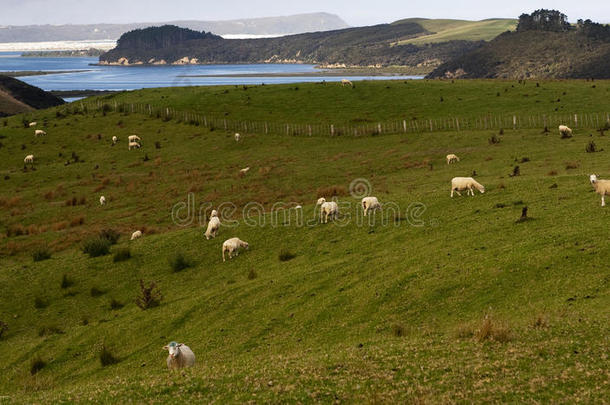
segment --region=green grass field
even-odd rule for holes
[[[35,139],[32,130],[23,128],[22,115],[0,120],[0,250],[0,320],[9,327],[0,338],[0,403],[100,402],[104,403],[265,402],[498,403],[606,403],[610,392],[608,229],[610,215],[588,182],[590,172],[609,179],[610,134],[592,126],[576,128],[572,139],[561,139],[556,130],[542,134],[543,129],[445,132],[349,137],[299,137],[244,132],[238,144],[231,133],[135,113],[89,111],[83,114],[68,106],[27,115],[43,124],[49,136]],[[374,121],[403,116],[467,116],[485,112],[550,113],[558,107],[583,113],[607,111],[609,82],[561,81],[528,83],[482,81],[420,82],[357,83],[354,90],[328,85],[271,86],[146,90],[104,97],[104,101],[138,102],[203,113],[212,111],[246,120],[355,122],[365,116]],[[364,178],[385,207],[372,224],[362,222],[359,200],[350,195],[350,182]],[[197,355],[197,366],[182,372],[167,372],[163,346],[172,340],[187,343]],[[115,229],[122,235],[109,254],[91,259],[81,251],[82,242],[103,229]],[[337,224],[318,224],[314,205],[317,197],[336,194],[343,214]],[[473,174],[486,188],[485,194],[450,198],[450,179]],[[156,282],[163,296],[159,306],[142,311],[135,303],[140,280]],[[224,206],[219,237],[206,241],[197,213]],[[235,235],[249,242],[251,248],[225,264],[221,257],[221,242]],[[290,219],[269,212],[277,202],[302,204],[305,223],[298,226],[293,209]],[[180,227],[171,217],[191,218],[175,204],[186,203],[190,192],[194,198],[193,222]],[[192,266],[175,273],[169,261],[181,252]],[[127,151],[126,137],[135,132],[143,138],[143,149]],[[103,345],[119,360],[103,367],[99,357]],[[52,258],[34,262],[32,252],[46,245]],[[128,247],[132,258],[114,263],[114,252]],[[24,155],[35,154],[35,170],[22,168]],[[444,156],[455,152],[462,161],[447,166]],[[129,242],[130,233],[144,228],[144,238]],[[526,205],[531,220],[516,223]],[[591,140],[601,152],[584,152]],[[252,167],[244,178],[237,173],[243,167]],[[105,207],[98,204],[100,194],[109,200]],[[111,147],[111,136],[119,136],[119,145]],[[517,165],[521,175],[511,177]]]
[[[419,24],[432,34],[420,36],[415,38],[398,42],[398,44],[407,44],[407,43],[419,45],[429,43],[435,43],[456,40],[463,40],[478,41],[480,40],[489,41],[505,31],[515,31],[517,24],[517,19],[489,19],[478,21],[461,20],[451,19],[435,19],[414,18],[410,19],[402,20],[396,23],[407,22],[414,22]]]

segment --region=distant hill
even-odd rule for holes
[[[21,81],[7,76],[0,75],[0,116],[7,116],[29,111],[35,109],[40,109],[47,108],[64,104],[63,100],[39,88],[32,86]]]
[[[280,35],[329,30],[349,27],[341,18],[334,14],[322,13],[312,13],[287,16],[248,19],[224,21],[198,21],[194,20],[151,23],[115,24],[63,25],[46,25],[8,26],[0,27],[0,43],[54,41],[112,40],[118,39],[122,34],[136,29],[170,24],[199,31],[210,31],[220,35],[232,34],[237,35]]]
[[[536,78],[610,78],[610,28],[587,20],[574,26],[564,23],[556,28],[534,29],[523,26],[515,32],[507,32],[480,47],[448,61],[437,68],[428,76],[432,78],[446,77],[473,78],[509,78],[513,79]]]
[[[464,41],[453,41],[435,44],[415,45],[411,44],[395,45],[396,43],[430,33],[419,24],[406,22],[399,24],[385,24],[287,36],[276,38],[229,40],[207,33],[200,33],[173,26],[157,27],[134,31],[124,35],[119,39],[117,47],[100,57],[100,64],[135,64],[240,63],[305,63],[344,66],[383,66],[396,65],[420,67],[428,70],[444,61],[481,46],[482,42]],[[190,38],[185,40],[172,40],[172,36]]]
[[[398,44],[406,44],[404,43],[416,44],[435,43],[456,40],[481,41],[479,40],[489,41],[505,31],[514,31],[517,26],[517,19],[504,19],[500,18],[475,21],[448,19],[436,19],[413,18],[398,21],[392,24],[413,23],[417,23],[430,33],[400,42]]]

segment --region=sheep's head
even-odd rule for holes
[[[320,197],[317,201],[316,205],[321,205],[325,203],[326,201],[326,200],[323,196],[321,199]]]
[[[218,217],[218,212],[216,210],[212,210],[211,215],[211,217]]]
[[[173,341],[169,343],[169,345],[164,346],[163,350],[168,350],[169,354],[172,359],[178,358],[180,354],[180,350],[179,348],[183,345]]]
[[[249,249],[249,244],[246,242],[242,241],[241,244],[242,247],[247,250]]]
[[[590,176],[590,180],[591,184],[594,184],[598,180],[596,175],[595,174],[591,174]]]

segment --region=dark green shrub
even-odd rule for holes
[[[250,280],[253,280],[257,278],[258,276],[255,270],[254,269],[250,269],[250,270],[247,277],[249,281]]]
[[[284,249],[280,251],[279,255],[279,259],[282,263],[283,262],[291,260],[296,257],[296,254],[295,254],[290,251],[286,249]]]
[[[34,307],[37,309],[43,309],[47,307],[48,307],[49,303],[43,298],[38,296],[34,298]]]
[[[98,297],[103,295],[107,292],[102,290],[101,290],[96,287],[92,287],[90,291],[90,295],[93,297]]]
[[[597,152],[597,148],[595,143],[594,141],[590,141],[586,147],[586,149],[585,149],[587,153],[593,153]]]
[[[130,259],[131,257],[130,249],[128,248],[119,248],[115,253],[113,258],[113,262],[120,262],[125,261]]]
[[[101,239],[102,238],[107,239],[110,243],[112,245],[116,244],[120,236],[120,235],[116,230],[112,229],[105,229],[101,231],[99,235]]]
[[[101,237],[97,236],[98,237],[92,237],[86,240],[83,245],[83,252],[91,257],[97,257],[109,254],[110,251],[111,241],[106,238]]]
[[[99,354],[100,364],[101,362],[102,367],[104,367],[118,363],[120,361],[110,350],[105,344],[103,344]]]
[[[178,272],[190,267],[191,267],[191,265],[190,261],[186,258],[184,254],[180,252],[176,253],[169,259],[169,263],[171,267],[174,272]]]
[[[112,299],[110,302],[110,306],[111,310],[118,310],[123,308],[124,306],[125,305],[115,299]]]
[[[34,251],[32,255],[33,259],[35,262],[47,260],[51,258],[51,254],[47,247],[39,247]]]
[[[61,287],[62,289],[66,289],[70,287],[74,284],[74,282],[68,278],[67,274],[63,274],[61,283]]]
[[[44,326],[40,328],[39,327],[38,333],[39,337],[47,336],[55,334],[61,334],[65,333],[58,327],[54,325],[50,325],[48,326]]]
[[[44,368],[47,364],[46,362],[39,357],[37,357],[31,362],[30,367],[30,371],[31,375],[33,375],[37,373]]]

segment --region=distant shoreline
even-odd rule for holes
[[[78,70],[56,71],[18,71],[4,72],[0,72],[0,76],[1,75],[12,77],[38,76],[45,75],[58,74],[77,73],[88,72],[92,69],[87,69],[85,70]]]
[[[227,78],[236,77],[261,78],[284,77],[331,77],[376,76],[383,76],[387,77],[400,76],[425,76],[426,73],[412,69],[390,68],[349,68],[345,69],[322,69],[313,72],[277,73],[270,73],[222,74],[200,75],[179,75],[178,77],[188,78],[203,77]]]

